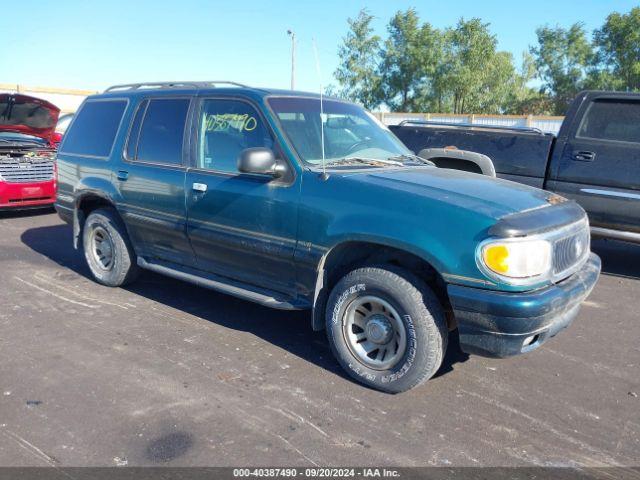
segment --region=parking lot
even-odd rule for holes
[[[348,379],[332,357],[323,333],[312,333],[307,314],[271,310],[181,282],[148,273],[128,289],[108,289],[90,280],[81,254],[72,249],[71,230],[53,212],[0,215],[0,466],[235,465],[517,466],[521,465],[570,466],[640,465],[640,324],[638,310],[640,291],[640,247],[605,241],[594,242],[594,250],[603,257],[604,274],[572,327],[532,354],[504,360],[467,357],[456,348],[455,337],[440,374],[424,386],[394,397],[368,389]]]

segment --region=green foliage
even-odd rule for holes
[[[455,27],[444,32],[444,61],[440,70],[441,77],[436,83],[440,107],[455,113],[481,112],[486,113],[500,113],[504,108],[511,84],[517,81],[516,74],[511,54],[497,51],[497,38],[489,32],[488,24],[482,23],[480,19],[475,18],[468,21],[461,19]]]
[[[380,91],[381,81],[378,71],[379,54],[381,38],[373,33],[372,22],[374,17],[368,13],[366,9],[362,9],[356,19],[348,19],[350,30],[347,36],[343,38],[343,43],[338,52],[341,62],[335,73],[336,78],[342,88],[340,92],[334,90],[330,93],[361,103],[366,108],[370,109],[376,107],[381,101]]]
[[[349,19],[349,31],[339,49],[340,64],[334,75],[340,88],[331,88],[332,93],[358,102],[371,109],[383,106],[395,111],[414,111],[454,113],[564,114],[568,105],[581,89],[607,89],[640,90],[640,6],[625,14],[613,13],[608,16],[603,26],[594,32],[591,42],[582,23],[575,23],[568,28],[544,26],[536,29],[537,43],[523,55],[521,67],[516,69],[512,55],[497,49],[497,38],[490,31],[489,25],[476,18],[459,20],[456,25],[440,30],[421,20],[414,8],[397,12],[389,21],[385,41],[376,35],[371,24],[375,17],[363,9],[355,19]],[[540,88],[531,87],[536,82]]]
[[[512,114],[551,115],[554,109],[552,99],[546,94],[528,86],[531,81],[536,77],[536,70],[535,61],[530,53],[526,52],[522,54],[522,62],[519,74],[514,77],[508,88],[509,92],[503,114]]]
[[[384,105],[393,111],[433,111],[462,113],[471,112],[499,113],[508,109],[514,93],[522,97],[525,83],[516,71],[510,53],[497,51],[497,40],[489,30],[489,25],[476,18],[466,21],[462,18],[455,27],[442,30],[434,28],[427,22],[421,22],[415,9],[396,12],[388,24],[386,41],[374,35],[371,25],[373,17],[363,9],[356,18],[348,20],[350,29],[339,50],[340,65],[334,74],[341,89],[332,88],[331,92],[359,102],[369,109]]]
[[[439,32],[426,23],[421,26],[415,9],[410,9],[404,12],[397,12],[390,22],[388,28],[389,36],[384,45],[381,56],[380,76],[382,80],[382,91],[385,102],[392,110],[405,111],[410,111],[418,109],[423,100],[425,90],[436,69],[441,56],[441,40]]]
[[[597,56],[598,62],[602,65],[602,69],[597,74],[600,88],[615,88],[623,90],[640,90],[640,7],[635,7],[628,14],[613,13],[608,16],[603,26],[594,32],[594,44],[598,49]]]
[[[543,81],[543,92],[552,95],[555,113],[563,115],[567,107],[579,91],[585,88],[588,68],[592,64],[593,52],[582,23],[575,23],[568,29],[557,27],[552,28],[547,26],[536,29],[538,46],[530,48],[530,52],[534,56],[539,78]]]

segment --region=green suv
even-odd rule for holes
[[[544,191],[474,173],[438,168],[412,153],[377,119],[355,104],[307,93],[252,88],[228,82],[178,82],[122,85],[86,99],[72,121],[57,156],[59,185],[56,207],[61,217],[73,225],[75,247],[83,249],[90,272],[100,284],[117,287],[133,281],[143,268],[275,308],[310,310],[313,330],[325,329],[335,357],[350,375],[362,383],[390,393],[408,390],[433,376],[443,361],[449,331],[458,328],[461,348],[467,352],[500,357],[532,351],[569,324],[598,279],[601,260],[590,252],[589,225],[584,211],[574,203]]]

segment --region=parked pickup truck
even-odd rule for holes
[[[500,357],[533,351],[571,322],[598,279],[601,260],[591,252],[587,215],[578,204],[538,189],[472,173],[438,168],[411,153],[388,129],[357,105],[311,94],[203,82],[122,85],[87,98],[71,122],[58,154],[59,184],[56,207],[61,217],[73,225],[75,246],[81,247],[94,280],[114,288],[132,281],[143,268],[275,308],[312,310],[312,328],[325,329],[335,356],[352,378],[387,392],[402,392],[430,378],[440,367],[447,345],[448,331],[458,327],[464,351]]]
[[[640,94],[587,91],[579,94],[570,107],[557,137],[532,129],[504,128],[498,127],[407,122],[389,128],[411,149],[421,155],[428,156],[440,166],[480,172],[480,167],[457,157],[453,149],[480,153],[492,160],[498,177],[546,189],[577,201],[588,213],[593,235],[618,239],[640,243]],[[448,149],[446,155],[439,156],[442,148]]]

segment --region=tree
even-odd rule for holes
[[[598,88],[613,88],[625,90],[640,90],[640,7],[635,7],[628,14],[613,13],[608,16],[603,26],[594,32],[594,44],[598,48],[597,57],[598,63],[603,66],[603,70],[596,73]]]
[[[448,103],[440,102],[440,106],[457,113],[481,112],[486,113],[501,113],[504,109],[516,74],[511,53],[496,51],[497,40],[488,30],[489,25],[476,18],[466,21],[461,18],[455,28],[446,29],[444,36],[444,54],[435,83],[439,99],[446,98]]]
[[[530,86],[529,85],[536,75],[536,68],[534,59],[528,52],[524,52],[522,56],[522,61],[520,70],[514,77],[512,82],[509,87],[509,92],[503,114],[540,114],[548,115],[552,114],[554,107],[551,98],[546,94]]]
[[[415,9],[411,8],[403,12],[399,11],[391,19],[388,26],[389,37],[384,44],[384,48],[381,53],[380,74],[385,102],[393,111],[411,111],[419,110],[430,92],[429,80],[433,77],[441,55],[440,32],[427,23],[420,25],[419,19]]]
[[[355,20],[349,19],[350,30],[339,50],[340,64],[335,75],[341,89],[331,89],[332,93],[358,101],[369,109],[383,104],[393,111],[433,111],[463,113],[471,112],[501,113],[507,110],[514,93],[524,89],[524,83],[517,74],[511,54],[497,51],[497,39],[489,32],[488,25],[475,18],[468,21],[461,19],[455,27],[441,31],[432,27],[428,22],[422,24],[414,8],[396,13],[389,22],[387,39],[376,54],[376,46],[382,42],[373,32],[371,25],[373,17],[363,9]]]
[[[512,55],[497,50],[497,38],[489,31],[489,25],[476,18],[468,20],[460,19],[455,26],[441,30],[421,22],[415,9],[396,12],[387,25],[388,35],[384,41],[375,34],[371,24],[374,17],[363,9],[355,19],[349,19],[350,29],[339,50],[340,64],[335,74],[339,87],[327,89],[340,97],[357,101],[370,109],[383,105],[394,111],[429,111],[463,113],[563,114],[567,107],[579,91],[586,88],[603,89],[640,90],[640,6],[625,14],[611,13],[601,28],[594,31],[591,44],[582,23],[576,23],[568,28],[543,26],[536,30],[537,42],[524,56],[521,70],[516,69]],[[540,88],[530,86],[536,77],[543,83]]]
[[[339,96],[361,103],[366,109],[372,109],[378,106],[381,101],[379,66],[380,37],[373,34],[371,23],[375,18],[364,8],[355,19],[348,19],[350,29],[339,49],[340,63],[334,75],[342,87]]]
[[[538,47],[530,47],[530,52],[534,57],[539,79],[543,81],[542,93],[549,94],[553,99],[554,113],[561,115],[565,113],[566,109],[577,93],[585,87],[589,67],[593,65],[594,56],[592,47],[587,38],[583,24],[575,23],[568,30],[558,26],[554,28],[547,26],[536,29]]]

